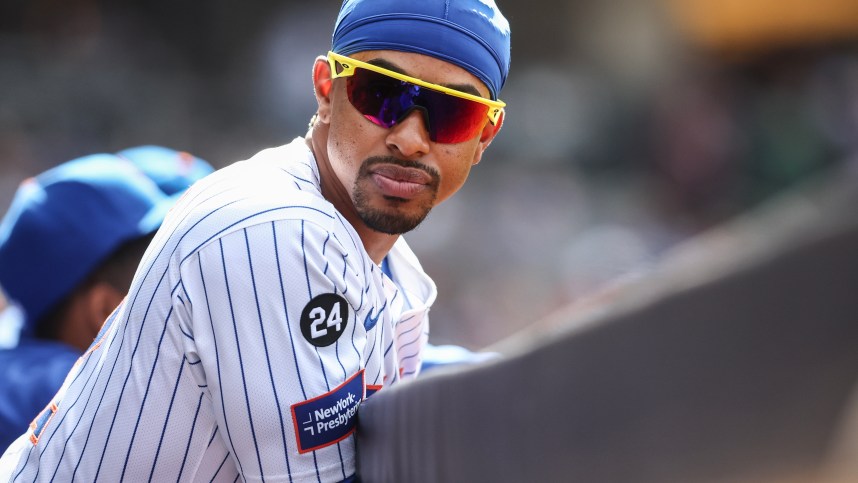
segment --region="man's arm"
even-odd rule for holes
[[[305,220],[282,220],[241,229],[209,244],[182,266],[183,279],[194,303],[191,329],[222,436],[245,480],[253,480],[291,475],[296,482],[305,477],[313,481],[341,481],[355,472],[354,415],[364,393],[363,359],[361,350],[366,344],[366,331],[359,321],[369,304],[363,303],[364,275],[350,266],[349,255],[333,232]]]

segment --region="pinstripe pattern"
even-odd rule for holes
[[[9,469],[12,482],[46,481],[341,481],[355,474],[354,436],[301,454],[290,407],[326,394],[363,370],[366,384],[390,385],[419,372],[420,354],[428,332],[427,313],[436,289],[401,238],[389,255],[392,279],[371,262],[351,225],[321,196],[316,165],[302,138],[290,144],[266,151],[209,176],[184,195],[168,217],[142,261],[128,296],[107,324],[99,344],[80,360],[55,399],[58,409],[35,446],[22,437],[8,450],[0,466]],[[304,340],[299,323],[302,311],[312,297],[326,293],[339,295],[348,303],[348,324],[338,341],[319,348]]]

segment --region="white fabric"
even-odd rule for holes
[[[38,444],[21,437],[4,455],[0,468],[13,468],[13,481],[56,480],[107,481],[235,481],[340,481],[355,473],[354,434],[320,449],[299,453],[296,434],[304,421],[293,421],[293,406],[328,393],[362,371],[365,386],[389,386],[419,373],[420,354],[428,335],[428,310],[436,295],[436,288],[402,238],[388,255],[398,283],[394,284],[369,258],[354,230],[320,193],[318,168],[303,138],[267,151],[223,169],[197,183],[176,205],[145,255],[129,293],[99,343],[81,359],[55,401],[58,410],[44,429],[38,429]],[[324,293],[339,295],[348,302],[348,321],[338,341],[326,347],[314,347],[302,333],[299,320],[310,299]],[[369,331],[363,324],[379,318]]]

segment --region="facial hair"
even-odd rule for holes
[[[362,163],[355,180],[353,192],[353,202],[359,217],[370,229],[387,234],[396,235],[408,232],[417,227],[426,217],[434,206],[440,181],[440,176],[436,169],[419,162],[399,159],[394,157],[377,156],[368,158]],[[424,201],[419,201],[417,213],[409,215],[401,212],[395,207],[399,204],[411,203],[415,201],[394,197],[387,196],[383,198],[389,202],[389,206],[380,209],[371,206],[369,196],[364,186],[371,182],[371,167],[377,164],[393,164],[403,167],[420,169],[431,176],[432,182],[428,185],[432,196]]]

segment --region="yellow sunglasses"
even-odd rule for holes
[[[403,119],[415,108],[422,112],[432,141],[446,144],[459,143],[473,138],[484,129],[486,116],[492,125],[496,125],[503,112],[506,104],[500,100],[496,101],[428,82],[329,51],[327,58],[331,68],[332,78],[346,78],[349,101],[363,116],[375,124],[389,129]]]

